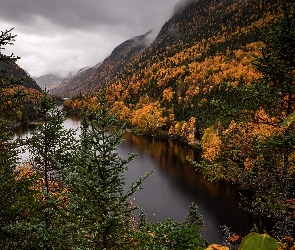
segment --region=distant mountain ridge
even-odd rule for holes
[[[188,9],[190,4],[198,2],[200,0],[180,0],[175,6],[173,10],[172,16],[186,9],[187,7]]]
[[[49,74],[47,75],[46,75],[34,78],[37,84],[43,89],[46,87],[47,90],[49,90],[53,88],[63,80],[64,78],[61,77],[53,74]]]
[[[74,74],[67,77],[61,81],[56,85],[52,87],[49,91],[50,94],[55,95],[61,97],[66,97],[66,98],[81,94],[87,92],[85,89],[86,87],[84,86],[90,85],[91,78],[92,78],[97,69],[97,65],[93,67],[86,67],[81,69],[77,72]]]
[[[149,32],[144,35],[135,37],[124,42],[118,46],[112,51],[111,55],[106,58],[103,62],[99,63],[93,67],[88,68],[84,68],[80,70],[75,74],[61,81],[59,85],[50,90],[50,93],[62,97],[71,97],[76,95],[85,94],[90,94],[100,89],[102,85],[110,81],[119,74],[122,68],[133,60],[136,60],[143,50],[147,47],[148,43],[148,38]]]

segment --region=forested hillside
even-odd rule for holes
[[[250,0],[240,1],[187,1],[188,5],[177,11],[163,27],[156,39],[133,60],[123,66],[116,76],[107,80],[107,96],[114,112],[137,132],[152,135],[165,135],[182,140],[193,147],[202,149],[202,160],[194,165],[210,180],[223,179],[239,184],[239,188],[247,190],[250,194],[244,197],[250,211],[272,219],[275,224],[275,234],[279,237],[290,235],[294,236],[295,174],[295,132],[294,128],[295,106],[295,14],[293,1]],[[67,109],[85,110],[93,105],[97,99],[94,95],[69,100],[64,104]]]
[[[0,130],[4,131],[20,123],[20,122],[27,121],[33,118],[35,112],[33,112],[33,107],[41,93],[41,89],[33,79],[21,68],[16,64],[17,57],[13,55],[11,56],[7,56],[1,53],[5,45],[11,45],[14,40],[14,36],[11,35],[10,31],[1,31],[0,44]]]
[[[145,48],[144,37],[135,38],[139,43],[132,39],[117,47],[110,56],[104,61],[88,84],[81,83],[79,91],[76,91],[76,95],[91,90],[92,92],[99,89],[104,83],[108,83],[109,87],[108,96],[115,109],[119,109],[121,118],[137,126],[145,133],[153,133],[160,128],[168,131],[170,127],[170,134],[177,137],[188,133],[188,131],[182,131],[179,127],[189,123],[190,119],[193,123],[197,122],[197,127],[201,132],[207,125],[203,117],[202,107],[208,102],[204,95],[211,94],[210,90],[222,82],[229,82],[236,86],[240,84],[248,84],[262,76],[251,64],[254,55],[258,55],[262,45],[261,41],[264,31],[268,31],[279,15],[279,2],[267,0],[225,1],[202,1],[183,1],[186,5],[175,12],[171,19],[164,25],[154,42]],[[81,108],[82,103],[77,100],[76,103],[66,103],[67,107]],[[190,142],[196,144],[198,140]]]
[[[115,106],[119,106],[127,111],[121,117],[130,121],[135,125],[141,126],[143,117],[137,117],[137,113],[142,113],[139,109],[156,109],[165,122],[161,125],[171,127],[175,122],[188,121],[194,116],[198,122],[201,119],[197,113],[200,108],[207,101],[201,95],[208,93],[212,87],[223,81],[230,82],[235,85],[242,83],[249,83],[261,76],[250,64],[254,54],[258,52],[262,33],[261,29],[266,29],[273,20],[278,12],[277,1],[200,1],[190,3],[187,7],[173,16],[164,26],[155,41],[143,52],[138,60],[128,65],[122,70],[120,75],[110,82],[109,95]],[[144,130],[154,128],[154,126],[140,127]]]
[[[29,76],[26,72],[15,63],[13,62],[6,62],[0,61],[0,71],[4,72],[3,73],[3,78],[7,78],[12,79],[10,78],[18,79],[22,78],[22,85],[27,88],[33,89],[39,91],[41,91],[40,87],[37,85],[36,81]],[[0,56],[1,58],[1,53]]]

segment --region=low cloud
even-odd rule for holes
[[[17,63],[29,72],[31,76],[38,76],[50,73],[68,74],[66,72],[76,71],[86,66],[91,66],[101,61],[108,56],[115,47],[126,40],[138,35],[144,34],[150,30],[153,30],[149,38],[152,39],[156,36],[162,26],[171,16],[174,7],[178,0],[89,0],[82,1],[78,0],[52,0],[48,1],[32,0],[1,0],[0,7],[0,26],[2,30],[14,28],[12,33],[17,35],[14,47],[9,45],[5,50],[7,54],[12,52],[22,58]]]

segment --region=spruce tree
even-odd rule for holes
[[[184,222],[175,222],[173,219],[169,218],[167,220],[160,222],[148,222],[144,213],[141,213],[137,227],[133,234],[133,240],[135,243],[134,249],[159,249],[163,250],[174,249],[204,249],[208,244],[206,240],[202,239],[200,233],[204,228],[202,217],[198,214],[197,207],[193,202],[189,208],[189,212]]]
[[[33,175],[29,178],[21,178],[18,167],[19,163],[18,152],[19,154],[19,141],[12,141],[11,136],[12,126],[15,121],[15,111],[23,101],[23,93],[14,88],[21,82],[17,79],[7,77],[5,70],[0,70],[0,202],[0,249],[25,249],[28,245],[26,239],[27,232],[30,231],[30,210],[35,206],[34,196],[35,192],[30,188],[33,182]],[[12,45],[14,40],[15,36],[11,34],[11,29],[0,33],[0,64],[15,62],[19,58],[12,55],[3,55],[2,51],[6,45]],[[7,92],[8,89],[15,91]]]
[[[143,181],[147,176],[141,178],[136,182],[132,184],[128,191],[124,191],[125,182],[124,171],[127,170],[127,164],[133,159],[134,155],[128,155],[127,159],[120,158],[116,148],[119,144],[123,142],[124,127],[117,128],[118,121],[115,115],[112,115],[104,88],[97,97],[97,111],[88,111],[85,115],[82,122],[80,142],[76,164],[68,176],[71,189],[71,205],[70,203],[71,213],[76,218],[77,232],[76,236],[77,242],[81,247],[89,249],[124,249],[129,242],[129,237],[130,223],[132,219],[132,211],[135,209],[130,206],[131,197],[135,191],[139,189]]]
[[[68,235],[71,228],[68,218],[68,201],[67,194],[68,186],[66,182],[66,174],[73,163],[75,145],[76,145],[75,135],[76,131],[64,128],[63,123],[66,118],[65,113],[57,108],[55,104],[45,91],[44,97],[38,102],[38,111],[39,115],[42,119],[42,124],[32,131],[31,137],[27,139],[27,147],[30,154],[29,161],[32,169],[38,176],[38,180],[35,184],[35,188],[40,192],[37,197],[39,204],[33,212],[35,231],[32,236],[36,248],[43,249],[61,249],[70,248],[71,243],[71,239]]]

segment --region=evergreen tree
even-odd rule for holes
[[[201,230],[205,229],[204,227],[204,223],[201,215],[199,215],[198,210],[198,209],[197,205],[193,202],[190,206],[189,208],[189,212],[186,218],[185,219],[185,224],[189,225],[192,224],[196,226]]]
[[[38,176],[38,180],[34,186],[39,192],[37,199],[39,203],[35,210],[33,211],[35,232],[32,232],[33,245],[38,249],[62,249],[69,248],[72,239],[67,234],[71,229],[68,219],[68,202],[67,193],[68,187],[65,175],[73,163],[75,145],[76,145],[75,135],[76,131],[64,129],[63,124],[66,118],[65,113],[57,108],[54,102],[48,96],[46,92],[38,105],[38,112],[43,121],[41,125],[34,130],[31,137],[27,139],[27,145],[30,155],[29,161],[32,169]]]
[[[76,165],[70,172],[68,177],[71,187],[70,193],[71,195],[71,214],[76,218],[77,232],[76,237],[77,241],[77,245],[89,249],[123,249],[129,241],[130,222],[132,219],[132,213],[133,209],[130,205],[131,197],[140,187],[142,182],[147,176],[141,178],[135,183],[133,183],[129,190],[124,193],[124,172],[127,168],[126,164],[132,160],[135,155],[129,155],[127,159],[122,159],[116,150],[117,145],[123,142],[123,138],[124,128],[116,129],[117,119],[110,111],[108,100],[106,98],[104,89],[98,96],[97,112],[89,111],[82,120],[80,144],[77,149],[78,153]]]
[[[137,227],[133,234],[133,240],[135,244],[135,249],[159,249],[163,250],[167,249],[204,249],[207,245],[206,240],[202,239],[200,233],[204,228],[203,220],[197,211],[197,207],[193,202],[189,208],[189,212],[184,222],[175,222],[173,219],[169,218],[165,221],[161,222],[155,222],[155,223],[146,221],[146,217],[144,213],[140,213],[140,219]]]
[[[0,202],[0,249],[23,249],[27,247],[27,244],[25,235],[30,229],[29,221],[30,219],[30,211],[34,206],[34,196],[35,192],[30,188],[33,182],[33,175],[29,178],[21,178],[20,173],[17,167],[19,163],[18,154],[19,141],[11,141],[11,127],[13,123],[9,123],[12,119],[14,123],[15,113],[15,109],[23,102],[23,93],[14,89],[11,94],[5,90],[15,87],[19,83],[18,79],[10,78],[7,77],[4,70],[0,70]],[[11,29],[0,33],[0,64],[4,64],[14,62],[19,58],[12,55],[14,54],[8,56],[1,53],[5,45],[12,45],[15,37],[11,33]]]

